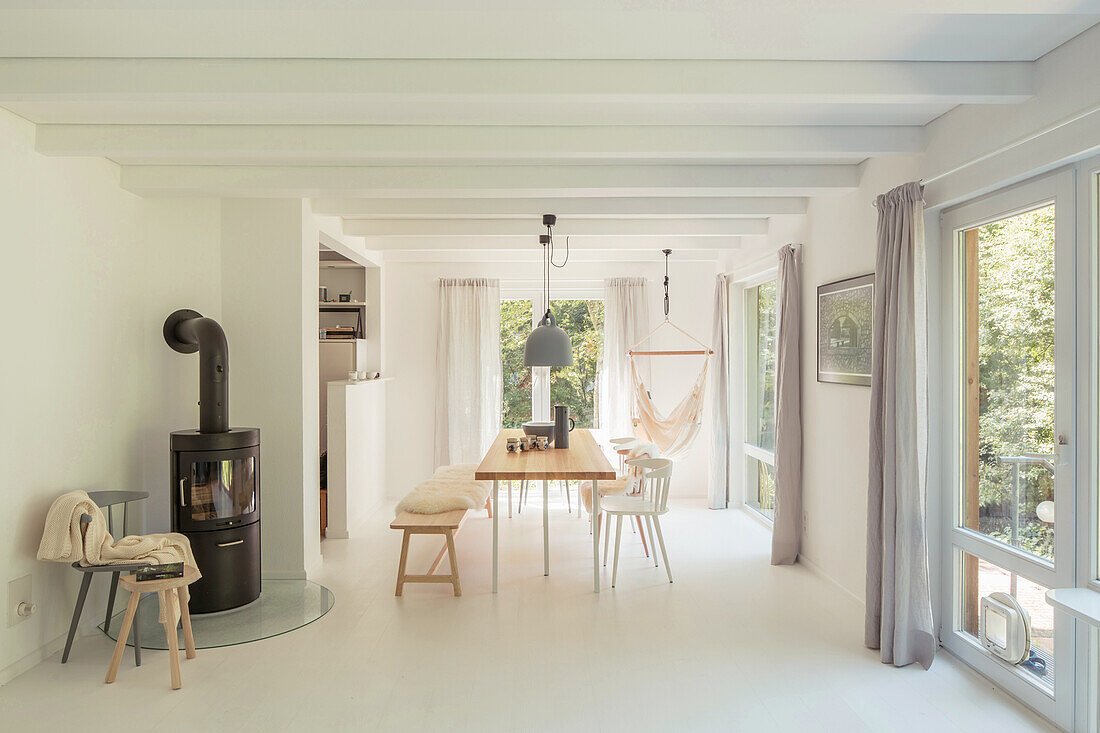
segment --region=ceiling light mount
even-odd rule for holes
[[[559,265],[553,261],[553,227],[556,223],[557,217],[553,214],[543,214],[542,221],[547,233],[539,236],[539,242],[543,249],[544,298],[545,314],[525,341],[524,365],[528,367],[542,366],[549,367],[571,366],[573,362],[572,348],[568,335],[558,326],[550,308],[550,266],[561,268],[568,262],[569,251],[567,237],[566,259]]]

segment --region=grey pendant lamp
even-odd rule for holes
[[[568,260],[568,239],[565,259],[560,266],[553,262],[553,247],[552,230],[556,222],[556,215],[546,213],[543,217],[543,224],[547,229],[547,233],[538,237],[543,249],[544,298],[546,305],[546,312],[525,342],[524,361],[525,367],[560,367],[573,365],[572,347],[568,334],[556,325],[556,321],[550,309],[549,283],[550,279],[550,266],[564,267]]]

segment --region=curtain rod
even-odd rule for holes
[[[939,174],[919,181],[920,185],[927,185],[938,181],[1039,138],[1100,111],[1100,104],[1095,104],[1036,131],[1016,139],[987,153],[967,161]]]

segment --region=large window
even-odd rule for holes
[[[503,387],[502,428],[520,428],[523,423],[532,419],[532,379],[531,370],[524,367],[524,347],[526,339],[532,328],[532,300],[506,300],[502,299],[500,325]]]
[[[1064,174],[1045,178],[959,208],[945,215],[943,239],[955,252],[953,284],[957,343],[954,353],[956,446],[945,559],[943,644],[1027,704],[1064,726],[1072,715],[1076,681],[1073,621],[1051,609],[1044,598],[1048,589],[1074,586],[1074,519],[1077,500],[1074,458],[1069,442],[1075,423],[1075,285],[1073,177]],[[992,655],[979,644],[981,599],[996,591],[1013,595],[1031,617],[1031,650],[1022,664],[1010,665]]]
[[[604,300],[587,298],[552,300],[552,307],[558,326],[568,334],[573,348],[574,363],[572,367],[554,368],[548,378],[546,368],[529,369],[523,366],[525,340],[543,311],[534,312],[536,299],[507,299],[501,301],[501,355],[503,371],[503,394],[502,425],[506,428],[517,428],[530,419],[549,419],[548,406],[566,404],[578,427],[599,427],[599,374],[602,364]]]
[[[776,279],[770,279],[744,289],[745,339],[745,411],[746,417],[744,446],[746,473],[746,504],[770,519],[774,517],[774,492],[775,366],[776,305]]]
[[[578,427],[592,428],[599,427],[599,409],[598,378],[602,363],[604,304],[603,300],[587,299],[561,299],[552,301],[552,307],[558,326],[568,334],[573,348],[574,366],[551,370],[550,389],[551,405],[567,405]]]

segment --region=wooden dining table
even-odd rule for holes
[[[498,510],[499,488],[500,480],[542,480],[543,497],[544,575],[549,575],[549,539],[548,486],[550,480],[590,480],[592,484],[592,518],[600,517],[598,481],[616,479],[616,473],[592,432],[586,429],[576,429],[569,434],[569,447],[519,452],[508,452],[507,438],[524,436],[521,429],[505,429],[499,433],[475,472],[475,480],[493,481],[492,589],[495,594],[498,589],[498,526],[500,514]],[[600,593],[599,550],[600,522],[592,521],[594,592]],[[581,502],[578,494],[578,514],[581,510]]]

